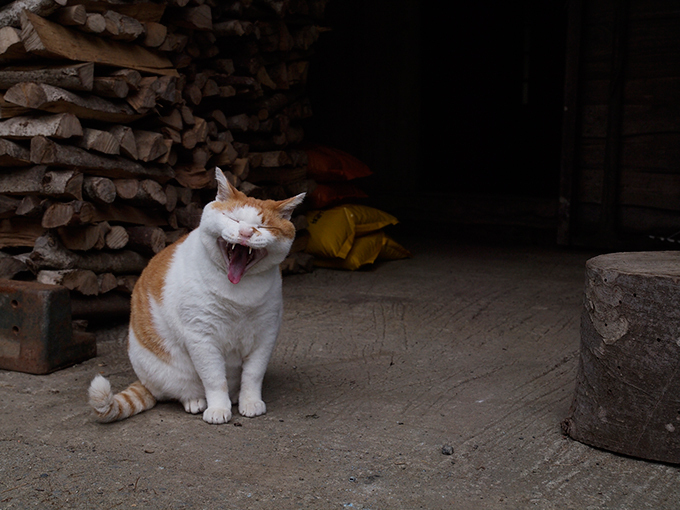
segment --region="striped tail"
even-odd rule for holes
[[[124,419],[152,408],[156,403],[156,399],[140,381],[136,381],[123,391],[114,395],[111,390],[110,382],[101,375],[97,375],[93,380],[89,389],[89,403],[94,408],[98,421],[106,423]]]

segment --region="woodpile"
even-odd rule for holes
[[[197,226],[203,206],[214,197],[214,167],[221,167],[232,184],[252,197],[280,199],[314,189],[315,182],[307,177],[307,153],[297,148],[304,138],[301,122],[312,114],[305,88],[312,47],[323,30],[319,25],[326,0],[173,0],[163,3],[140,0],[16,0],[0,8],[0,277],[26,279],[67,286],[83,315],[124,309],[135,280],[151,256]],[[299,233],[284,270],[293,272],[312,267],[304,252],[306,220],[302,214],[294,220]]]

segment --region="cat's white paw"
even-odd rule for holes
[[[216,407],[208,407],[203,413],[203,420],[208,423],[215,424],[220,424],[227,423],[231,419],[232,415],[231,409]]]
[[[241,401],[239,404],[239,414],[245,417],[253,417],[261,415],[266,413],[266,407],[265,403],[261,400],[255,400],[253,401]]]
[[[186,412],[193,414],[197,414],[204,411],[207,407],[207,402],[203,397],[198,399],[193,399],[183,400],[182,403]]]

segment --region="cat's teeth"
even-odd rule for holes
[[[248,251],[249,255],[252,254],[252,247],[249,247],[249,253]]]

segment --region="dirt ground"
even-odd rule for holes
[[[400,240],[415,253],[413,259],[382,264],[372,271],[348,272],[325,270],[284,278],[285,322],[264,385],[268,414],[250,420],[236,415],[228,425],[208,425],[175,403],[166,403],[126,421],[104,425],[95,422],[86,403],[87,386],[95,373],[104,373],[118,390],[135,379],[124,351],[125,325],[100,330],[97,358],[44,377],[0,371],[0,448],[0,509],[44,508],[121,509],[420,509],[676,509],[680,498],[680,472],[677,467],[628,458],[585,446],[561,435],[560,425],[571,402],[578,359],[579,331],[585,262],[593,253],[527,246],[493,246],[422,238]]]

